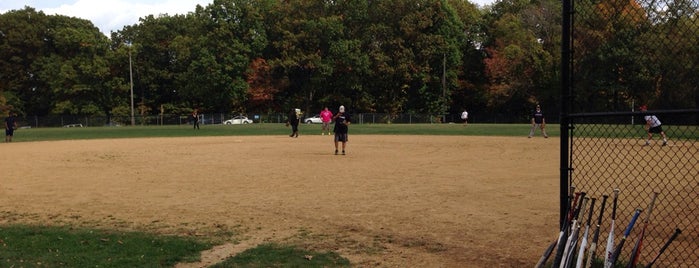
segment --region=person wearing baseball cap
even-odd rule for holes
[[[548,138],[545,128],[546,123],[545,122],[545,118],[543,113],[539,104],[536,105],[536,110],[533,112],[531,120],[531,124],[532,124],[528,138],[532,138],[534,136],[536,128],[540,128],[544,138]]]
[[[663,139],[662,147],[667,145],[667,138],[662,128],[662,124],[656,116],[652,114],[645,114],[644,119],[646,123],[644,127],[647,133],[647,139],[645,143],[645,147],[646,146],[650,145],[650,140],[652,139],[653,133],[660,134]],[[643,105],[638,108],[642,112],[647,112],[647,105]]]
[[[337,156],[339,147],[338,149],[339,142],[342,142],[342,155],[345,155],[346,142],[348,141],[348,125],[350,124],[351,120],[349,115],[345,113],[345,107],[341,105],[339,108],[338,112],[333,118],[335,123],[333,131],[335,135],[334,139],[335,153]]]

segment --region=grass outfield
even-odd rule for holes
[[[208,136],[235,136],[286,135],[290,134],[290,128],[278,123],[268,123],[266,124],[232,125],[204,125],[198,130],[193,130],[191,125],[100,127],[62,128],[38,128],[20,129],[16,131],[13,140],[17,142],[63,140],[105,139],[155,137],[185,137]],[[476,136],[528,136],[531,124],[469,124],[465,126],[461,124],[354,124],[350,126],[350,135],[453,135]],[[603,138],[614,138],[645,137],[645,131],[641,125],[619,125],[588,124],[584,125],[576,125],[577,133],[586,133],[583,135],[596,135]],[[697,126],[664,126],[669,137],[676,140],[680,139],[695,140],[699,139]],[[321,126],[317,124],[303,124],[299,126],[300,135],[320,135]],[[547,134],[552,137],[558,137],[560,133],[560,124],[550,124],[547,128]],[[537,130],[535,134],[540,137],[541,131]]]
[[[265,135],[288,135],[291,129],[283,124],[270,123],[268,124],[231,125],[202,125],[199,130],[193,130],[191,125],[163,126],[141,126],[65,128],[38,128],[20,129],[16,131],[13,140],[17,142],[61,140],[103,139],[149,137],[192,137],[196,136]],[[470,124],[466,126],[459,124],[355,124],[350,126],[350,135],[457,135],[480,136],[524,136],[528,135],[530,124]],[[300,135],[320,135],[321,126],[317,124],[303,124],[299,126]],[[559,125],[550,125],[547,129],[549,136],[559,136]]]

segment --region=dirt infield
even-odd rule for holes
[[[249,136],[99,140],[11,143],[0,144],[2,173],[0,181],[0,223],[81,224],[103,228],[126,229],[143,229],[157,232],[218,237],[229,242],[206,254],[204,262],[188,266],[202,266],[263,242],[292,243],[315,250],[337,252],[358,266],[405,267],[532,267],[545,247],[557,233],[559,154],[559,140],[555,138],[439,136],[351,136],[346,156],[334,155],[331,136],[302,136],[298,138],[283,136]]]

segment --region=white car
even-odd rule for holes
[[[245,116],[236,116],[231,119],[225,121],[222,123],[226,125],[237,124],[248,124],[253,123],[253,120],[249,119]]]
[[[313,124],[311,123],[320,124],[322,123],[322,120],[320,116],[319,115],[315,115],[315,116],[307,118],[306,118],[302,121],[307,124]]]

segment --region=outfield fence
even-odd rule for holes
[[[595,252],[597,258],[592,267],[601,267],[606,255],[605,246],[608,237],[615,237],[615,247],[619,244],[636,208],[642,211],[619,254],[616,267],[645,267],[656,259],[654,267],[699,267],[699,161],[699,81],[696,74],[699,70],[699,51],[696,44],[699,33],[699,2],[679,0],[647,0],[625,1],[563,0],[562,76],[560,218],[561,225],[565,225],[572,196],[585,191],[586,196],[597,200],[594,209],[589,206],[579,216],[583,225],[591,218],[593,228],[600,213],[603,196],[609,196],[601,218],[599,244]],[[659,118],[667,138],[665,147],[661,134],[655,134],[648,144],[644,117],[652,114]],[[644,238],[636,266],[627,266],[643,231]],[[619,189],[614,232],[610,234],[612,219],[612,197],[615,189]],[[677,229],[681,232],[662,255],[658,255]],[[636,111],[641,104],[649,104],[649,112]],[[654,194],[657,194],[652,211],[648,208]],[[592,218],[587,216],[590,208],[593,212]]]
[[[131,118],[127,116],[114,116],[109,119],[104,116],[56,115],[49,115],[45,116],[20,116],[18,122],[21,127],[37,128],[42,127],[91,127],[114,126],[126,126],[131,124]],[[439,116],[434,116],[423,114],[401,114],[393,115],[378,113],[357,113],[352,115],[353,124],[386,124],[390,123],[403,124],[427,124],[450,123],[463,123],[460,114],[450,114]],[[245,114],[215,113],[201,113],[200,118],[200,125],[221,124],[227,120],[239,115],[245,116],[257,123],[282,123],[286,121],[288,115],[280,113],[249,113]],[[162,115],[135,115],[134,120],[135,124],[139,126],[172,125],[182,125],[191,124],[188,115],[164,114]],[[472,113],[469,117],[469,123],[528,123],[528,119],[512,117],[504,114],[488,113]],[[556,123],[557,115],[553,115],[546,121]]]

